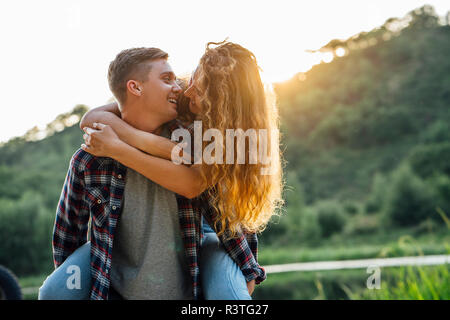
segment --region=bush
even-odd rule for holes
[[[317,216],[319,225],[321,229],[321,233],[324,238],[327,238],[333,234],[342,231],[344,226],[346,222],[346,215],[342,212],[341,205],[335,201],[329,200],[319,202],[319,203],[316,207]]]
[[[365,211],[370,214],[371,213],[380,212],[383,208],[386,195],[387,179],[380,173],[376,173],[373,180],[372,185],[371,192],[365,204]]]
[[[287,233],[288,229],[287,231],[286,215],[282,214],[284,215],[278,216],[274,216],[273,215],[266,228],[258,238],[260,242],[261,246],[272,245],[276,245],[282,242],[287,240],[285,240]]]
[[[445,173],[446,175],[450,175],[450,161],[447,160],[450,159],[450,142],[446,142],[444,143],[437,143],[429,145],[421,145],[413,149],[409,155],[408,160],[410,164],[413,171],[417,173],[420,177],[424,178],[432,176],[435,174]]]
[[[301,240],[306,243],[313,245],[318,244],[322,236],[322,232],[321,227],[319,223],[318,216],[314,210],[310,208],[305,208],[302,213],[301,220]]]
[[[274,215],[271,219],[266,229],[262,234],[260,238],[264,244],[272,245],[274,244],[283,245],[287,244],[300,243],[302,231],[301,224],[301,215],[304,205],[304,193],[303,188],[299,181],[297,174],[293,172],[287,172],[287,184],[282,198],[286,200],[284,209],[281,215]]]
[[[439,225],[439,223],[434,220],[430,219],[432,218],[428,218],[424,220],[418,225],[418,226],[414,228],[414,235],[418,236],[419,235],[429,233],[427,234],[431,234],[433,233],[443,225]]]
[[[38,273],[51,269],[52,265],[52,257],[51,240],[54,215],[47,211],[43,205],[43,201],[39,194],[27,191],[18,202],[6,199],[0,199],[0,241],[2,250],[0,252],[0,264],[6,266],[18,275]]]
[[[386,223],[393,226],[411,226],[416,225],[430,216],[437,218],[439,217],[434,213],[435,199],[433,192],[426,183],[414,174],[408,165],[403,165],[393,172],[391,179],[391,186],[386,201],[386,209],[383,218]]]
[[[360,214],[353,217],[350,220],[344,228],[344,233],[347,235],[357,235],[375,233],[379,228],[379,215],[368,215]]]
[[[433,143],[442,142],[446,142],[450,141],[450,131],[448,128],[448,122],[444,120],[438,120],[435,122],[430,126],[426,130],[421,138],[421,141],[426,144]]]
[[[450,177],[445,175],[435,175],[428,181],[434,191],[436,202],[436,207],[438,207],[445,212],[450,212]],[[437,215],[438,213],[435,211]]]
[[[344,203],[343,208],[345,212],[351,215],[355,215],[359,213],[360,209],[359,204],[358,204],[354,202],[350,202],[348,201]]]

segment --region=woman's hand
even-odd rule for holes
[[[83,136],[85,143],[80,146],[85,151],[90,153],[95,156],[104,157],[109,157],[114,158],[120,151],[120,147],[124,142],[120,140],[118,136],[110,126],[100,123],[94,123],[93,125],[94,129],[88,127],[84,127],[83,130],[85,133]]]
[[[249,294],[252,295],[253,292],[255,288],[255,280],[251,280],[250,282],[247,282],[247,286]]]

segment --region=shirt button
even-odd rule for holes
[[[122,179],[122,175],[120,173],[118,176],[119,179]]]
[[[112,209],[115,210],[116,210],[116,206],[113,206]]]
[[[101,200],[99,198],[97,201],[98,204],[101,204]]]

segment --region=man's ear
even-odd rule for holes
[[[132,94],[136,96],[141,96],[142,94],[142,86],[138,81],[134,80],[128,80],[127,83],[127,90]]]

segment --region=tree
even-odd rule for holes
[[[439,26],[439,18],[433,7],[429,5],[425,5],[420,8],[416,9],[412,11],[407,14],[407,18],[411,20],[409,24],[409,28],[413,30],[414,29],[425,29],[437,27]]]

